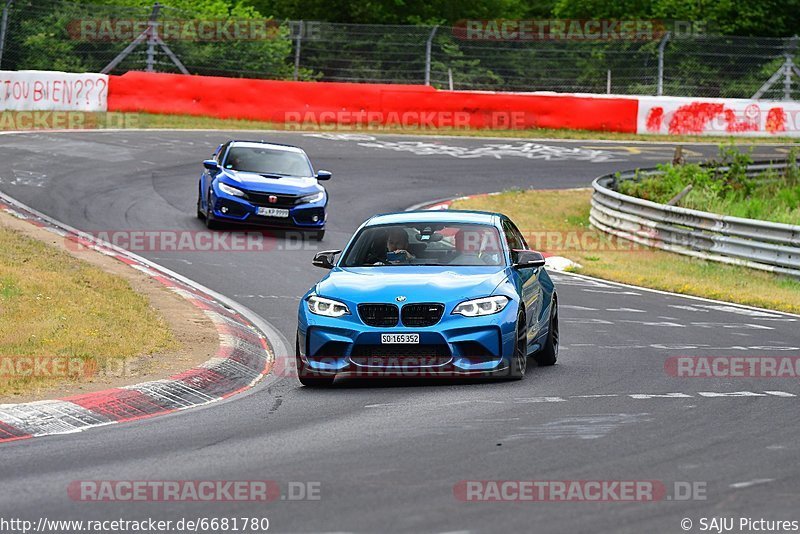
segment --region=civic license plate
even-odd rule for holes
[[[257,207],[257,215],[263,216],[285,218],[289,218],[289,210],[285,209],[266,207]]]
[[[381,334],[381,344],[419,344],[419,334]]]

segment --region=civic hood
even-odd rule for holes
[[[376,267],[336,268],[317,284],[316,291],[318,295],[353,302],[395,302],[398,296],[406,297],[405,303],[422,302],[450,302],[491,295],[497,286],[507,278],[502,266],[475,267],[395,266],[374,266]]]
[[[291,177],[269,178],[257,173],[242,172],[226,169],[224,172],[225,176],[231,184],[250,191],[297,195],[314,193],[323,189],[318,184],[316,178],[312,177]]]

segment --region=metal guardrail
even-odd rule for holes
[[[594,190],[591,202],[590,223],[601,231],[641,244],[693,257],[739,265],[800,278],[800,226],[716,214],[658,203],[622,194],[616,191],[618,181],[634,179],[637,175],[636,170],[602,176],[594,180],[592,185]],[[748,166],[747,175],[754,176],[768,169],[779,171],[788,167],[789,162],[758,162]],[[638,176],[661,174],[658,169],[643,169],[638,171]]]

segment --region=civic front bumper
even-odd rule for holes
[[[325,201],[301,204],[290,208],[278,206],[279,209],[288,209],[289,217],[274,217],[258,215],[257,211],[259,206],[251,203],[244,199],[220,193],[211,197],[212,204],[211,209],[214,218],[220,221],[272,227],[292,227],[314,229],[323,229],[327,215]]]

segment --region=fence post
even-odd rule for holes
[[[664,57],[665,49],[666,45],[670,38],[672,32],[667,32],[662,39],[658,49],[658,69],[657,92],[657,96],[663,96],[664,63]]]
[[[783,100],[787,101],[791,100],[791,86],[792,70],[793,64],[791,56],[788,53],[785,57],[784,72],[784,93]]]
[[[302,36],[304,29],[304,24],[302,20],[299,20],[298,31],[295,41],[294,73],[294,80],[297,81],[299,80],[299,76],[301,53],[301,48]]]
[[[3,9],[2,16],[2,22],[0,22],[0,65],[2,65],[2,59],[5,46],[7,27],[8,11],[13,1],[14,0],[7,0]]]
[[[609,68],[607,71],[607,82],[606,86],[607,90],[607,94],[611,95],[611,71]]]
[[[437,30],[438,30],[439,25],[433,26],[433,28],[427,40],[426,45],[425,72],[425,85],[428,86],[430,85],[431,55],[432,47],[432,42]]]
[[[161,6],[157,1],[153,7],[148,23],[149,34],[147,44],[147,55],[146,72],[154,72],[155,52],[155,47],[158,41],[157,17]]]

